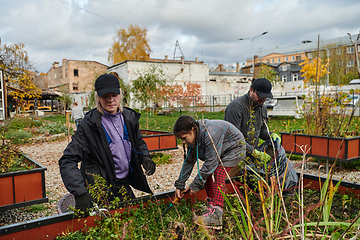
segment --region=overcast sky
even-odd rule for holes
[[[135,24],[148,29],[148,36],[151,49],[151,58],[162,58],[166,55],[173,59],[177,39],[186,60],[193,60],[197,57],[212,67],[220,63],[228,65],[245,62],[247,58],[251,58],[252,50],[252,40],[238,41],[239,38],[252,38],[266,31],[269,33],[255,38],[253,42],[253,51],[268,50],[280,46],[297,45],[303,40],[317,41],[318,34],[323,39],[345,36],[348,32],[352,34],[358,34],[360,30],[360,0],[238,0],[114,0],[0,0],[0,36],[2,43],[23,43],[36,69],[40,72],[47,72],[54,61],[61,63],[62,59],[85,60],[97,61],[104,64],[109,65],[107,52],[113,42],[116,32],[120,28]],[[179,57],[181,53],[177,47],[175,56]]]

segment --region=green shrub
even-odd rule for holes
[[[153,161],[157,164],[166,164],[171,163],[170,158],[171,160],[172,155],[165,154],[161,153],[152,153],[151,156]]]
[[[17,171],[26,170],[34,168],[34,166],[30,165],[23,161],[24,160],[24,156],[22,155],[21,151],[14,147],[9,145],[0,145],[0,173],[4,173]]]
[[[68,130],[66,126],[61,122],[56,122],[52,123],[44,124],[44,125],[40,127],[38,131],[43,134],[47,134],[47,133],[51,135],[54,134],[64,133],[67,134],[68,132]],[[71,126],[70,128],[70,134],[73,134],[74,132],[73,128]]]
[[[33,137],[33,135],[32,133],[21,129],[19,130],[14,130],[12,129],[5,134],[5,138],[10,140],[15,144],[23,144],[29,141],[29,139]]]
[[[12,129],[17,129],[15,130],[27,128],[38,127],[42,126],[42,122],[39,120],[35,120],[31,118],[25,117],[16,117],[11,120],[9,128]]]

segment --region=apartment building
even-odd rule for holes
[[[276,48],[267,50],[263,50],[255,54],[254,58],[255,66],[256,68],[257,63],[276,64],[280,64],[284,62],[299,62],[304,60],[305,56],[309,58],[316,57],[316,53],[318,44],[317,41],[313,41],[305,40],[299,44],[282,47],[278,46]],[[322,40],[321,38],[319,45],[320,55],[319,57],[333,57],[337,56],[338,66],[345,66],[345,74],[349,72],[352,68],[356,67],[355,62],[354,46],[348,36],[341,37]],[[246,60],[246,66],[252,66],[253,59],[251,57]],[[356,40],[357,34],[352,38]],[[357,51],[360,52],[360,47],[359,45]],[[360,38],[357,42],[360,43]],[[340,59],[339,55],[343,56]]]

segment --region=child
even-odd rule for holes
[[[185,191],[190,191],[190,194],[194,194],[204,187],[208,196],[208,207],[206,213],[195,218],[195,223],[199,225],[204,224],[210,228],[220,230],[222,227],[223,203],[224,198],[219,190],[225,191],[225,185],[226,173],[233,167],[238,165],[240,161],[245,160],[245,141],[242,133],[230,123],[222,120],[196,120],[189,116],[185,115],[178,118],[174,126],[173,132],[177,138],[181,139],[183,144],[187,144],[188,148],[179,178],[175,183],[176,190],[175,195],[181,199],[181,191],[185,189],[185,183],[191,174],[194,164],[197,163],[198,173],[193,181]],[[203,167],[199,170],[198,158],[204,161]]]

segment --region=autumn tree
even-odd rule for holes
[[[41,90],[36,87],[32,81],[36,74],[32,66],[24,44],[20,43],[7,45],[7,44],[2,45],[0,40],[0,66],[4,71],[4,75],[5,79],[8,83],[8,85],[22,90],[23,91],[9,91],[9,95],[12,95],[14,99],[18,99],[21,100],[25,98],[41,98]]]
[[[196,105],[200,105],[203,103],[200,103],[201,97],[200,99],[201,93],[201,85],[196,83],[187,83],[185,87],[185,89],[183,86],[176,84],[168,87],[172,90],[168,91],[170,92],[168,100],[171,101],[177,101],[181,102],[182,106],[189,106],[192,101],[196,101]]]
[[[265,78],[269,80],[272,84],[273,86],[277,86],[275,85],[279,84],[282,86],[283,86],[283,83],[280,81],[279,81],[277,73],[273,68],[267,65],[262,64],[260,67],[260,73],[258,77],[261,78]]]
[[[158,102],[163,99],[167,96],[169,90],[166,90],[166,85],[170,82],[170,78],[166,75],[161,67],[157,67],[156,65],[152,64],[147,68],[143,69],[139,69],[135,72],[138,76],[137,79],[133,80],[132,83],[131,91],[135,100],[140,103],[142,108],[146,107],[147,113],[149,110],[148,105],[152,102]],[[148,114],[147,115],[147,128],[148,126]]]
[[[148,60],[151,50],[148,42],[147,35],[147,31],[146,27],[142,28],[137,25],[131,25],[126,29],[121,27],[117,32],[117,34],[111,47],[108,51],[108,61],[113,64],[116,64],[123,61],[128,60]]]
[[[300,73],[302,73],[301,77],[304,77],[304,81],[303,79],[305,85],[309,85],[313,84],[317,85],[321,83],[320,79],[328,73],[327,68],[328,64],[326,59],[325,63],[320,59],[315,59],[317,58],[311,59],[305,57],[303,62],[299,64],[301,67]]]

